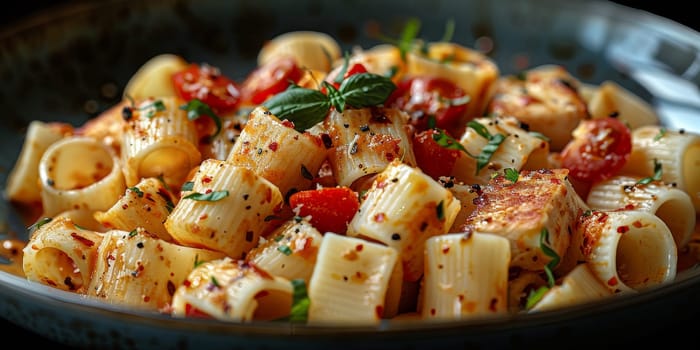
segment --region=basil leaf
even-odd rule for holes
[[[637,181],[636,184],[646,185],[654,181],[660,181],[662,178],[663,173],[662,164],[656,159],[654,159],[654,172],[653,176],[643,178]]]
[[[504,171],[505,178],[514,183],[516,183],[518,181],[519,177],[519,173],[517,169],[511,168],[505,168]]]
[[[222,199],[228,196],[230,194],[226,189],[221,191],[214,191],[207,193],[202,193],[194,192],[182,198],[184,199],[190,199],[200,201],[217,201]]]
[[[525,307],[526,309],[530,309],[536,305],[544,296],[549,289],[548,287],[544,286],[540,286],[539,288],[535,290],[531,290],[527,298]]]
[[[211,109],[209,105],[200,100],[195,98],[187,102],[187,104],[180,106],[180,109],[187,111],[187,115],[189,120],[195,120],[204,115],[210,117],[214,122],[216,126],[216,130],[213,135],[209,136],[212,138],[218,135],[222,128],[222,123],[218,115]]]
[[[455,139],[449,135],[444,132],[443,130],[439,130],[439,132],[432,135],[433,140],[440,146],[447,149],[458,150],[462,151],[469,154],[465,147]]]
[[[331,103],[328,97],[318,90],[308,89],[293,85],[286,90],[272,97],[263,103],[263,106],[267,108],[270,112],[281,120],[287,119],[293,122],[296,130],[302,132],[322,121],[326,116],[330,109]]]
[[[306,322],[308,317],[308,311],[310,304],[310,299],[309,299],[305,282],[303,279],[295,279],[291,281],[293,288],[293,301],[289,317],[289,321],[296,322]]]
[[[358,108],[375,106],[383,104],[386,100],[396,88],[396,86],[391,79],[384,76],[372,73],[361,73],[354,74],[345,79],[338,90],[345,101],[346,104]]]
[[[328,97],[330,101],[331,106],[333,106],[337,111],[342,113],[345,107],[345,100],[338,90],[332,85],[324,81],[322,84],[326,89]]]
[[[553,269],[557,266],[560,261],[560,258],[556,252],[548,245],[549,235],[547,228],[542,228],[540,235],[540,239],[539,241],[541,250],[549,257],[552,258],[545,266],[544,269],[548,279],[548,283],[550,287],[554,286],[555,280],[553,274]]]

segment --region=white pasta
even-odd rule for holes
[[[510,261],[510,242],[502,236],[486,233],[455,233],[432,237],[425,241],[425,272],[422,284],[423,288],[421,310],[423,318],[428,319],[451,320],[470,319],[502,315],[508,312],[508,272]]]
[[[339,45],[334,38],[325,33],[313,31],[295,31],[282,34],[266,42],[259,52],[257,59],[258,66],[261,66],[275,58],[282,56],[292,56],[301,67],[326,72],[330,71],[334,61],[341,57],[341,50]]]
[[[156,97],[173,96],[177,95],[175,88],[172,83],[172,74],[187,68],[188,62],[178,55],[172,54],[159,54],[146,61],[132,76],[125,86],[123,95],[127,98],[138,100],[144,100]]]
[[[394,269],[394,265],[398,263],[398,255],[395,249],[379,244],[371,242],[358,238],[345,236],[332,233],[326,233],[319,249],[317,263],[309,284],[309,292],[310,304],[308,317],[310,324],[376,324],[383,318],[386,293],[391,274]]]
[[[594,88],[591,94],[590,99],[587,103],[590,115],[594,118],[600,118],[615,115],[622,121],[629,125],[632,130],[645,125],[657,125],[659,122],[659,117],[651,105],[639,97],[615,82],[610,80],[602,82],[599,86]]]
[[[460,209],[460,203],[447,189],[417,168],[395,161],[382,172],[377,177],[362,202],[358,213],[353,218],[348,227],[348,235],[363,237],[383,243],[396,249],[404,266],[404,278],[409,281],[416,281],[423,275],[423,249],[425,240],[433,236],[447,233]]]
[[[43,209],[43,215],[50,217],[64,211],[73,209],[106,210],[121,196],[125,189],[125,183],[119,160],[113,149],[92,138],[86,137],[68,137],[55,142],[44,152],[39,164],[39,178],[41,182],[41,193]]]
[[[613,292],[603,284],[591,270],[588,264],[584,263],[576,266],[573,270],[563,277],[561,284],[554,286],[546,292],[542,299],[531,308],[529,312],[534,312],[558,309],[563,307],[588,303],[612,296]]]

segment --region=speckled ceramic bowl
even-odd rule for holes
[[[315,30],[330,33],[346,50],[357,44],[366,47],[380,43],[367,34],[376,29],[393,33],[408,16],[421,18],[423,39],[438,40],[448,19],[455,19],[456,27],[453,41],[484,50],[506,74],[543,63],[563,64],[585,83],[614,80],[652,103],[666,126],[700,132],[700,97],[696,89],[700,78],[697,59],[700,34],[664,18],[605,2],[590,1],[494,0],[487,1],[347,0],[334,1],[314,0],[278,1],[264,0],[212,1],[165,0],[157,1],[105,1],[94,4],[76,4],[59,11],[44,14],[0,32],[0,116],[3,126],[0,132],[0,180],[3,184],[18,154],[27,125],[31,120],[66,121],[79,125],[115,103],[130,76],[148,59],[160,53],[174,53],[194,62],[207,62],[219,67],[234,78],[241,78],[254,66],[256,54],[265,40],[290,30]],[[638,336],[652,337],[659,328],[659,320],[691,319],[700,313],[700,274],[691,269],[670,285],[628,297],[539,314],[511,316],[504,319],[427,325],[384,323],[378,328],[328,328],[281,324],[242,325],[203,320],[185,320],[109,306],[36,284],[0,271],[0,318],[62,344],[91,348],[265,349],[294,347],[368,349],[459,348],[519,348],[561,344],[595,345],[604,339],[608,344]],[[26,237],[25,229],[10,205],[0,201],[0,237]]]

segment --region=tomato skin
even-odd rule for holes
[[[288,56],[284,56],[277,59],[270,61],[251,72],[242,83],[241,86],[243,92],[244,100],[256,105],[264,102],[270,97],[287,89],[291,83],[297,83],[303,75],[303,71],[294,58]]]
[[[452,104],[451,102],[466,98],[466,93],[454,83],[443,78],[428,76],[418,76],[402,80],[387,101],[386,105],[404,110],[411,116],[411,124],[415,126],[417,131],[422,131],[428,129],[428,117],[432,115],[435,119],[436,127],[447,131],[451,134],[457,136],[462,132],[463,128],[459,123],[467,111],[467,103]]]
[[[347,69],[343,76],[343,80],[344,80],[353,75],[362,73],[366,73],[368,72],[366,68],[363,64],[359,63],[354,63]],[[337,69],[330,73],[328,75],[325,80],[328,83],[338,89],[342,83],[342,80],[340,83],[335,81],[338,73],[339,73],[341,68],[337,68]],[[325,95],[327,92],[325,86],[321,86],[321,90]]]
[[[210,315],[200,310],[188,303],[185,306],[185,316],[187,317],[194,318],[198,318],[210,319],[214,318]]]
[[[440,176],[450,176],[457,160],[461,155],[461,150],[449,149],[441,146],[433,139],[433,135],[440,133],[434,129],[428,129],[416,133],[413,137],[413,150],[417,165],[421,168],[423,172],[432,177],[433,179],[438,180]]]
[[[561,152],[561,166],[570,170],[569,176],[577,180],[590,183],[607,179],[616,174],[624,165],[629,157],[632,148],[631,131],[623,122],[613,117],[582,120],[572,133],[573,137]]]
[[[241,100],[241,93],[239,85],[231,79],[221,74],[218,68],[205,64],[200,65],[192,62],[186,69],[177,72],[172,75],[172,80],[179,97],[187,101],[198,99],[205,103],[217,113],[224,113],[234,110],[239,104]]]
[[[357,192],[348,187],[330,187],[299,191],[291,195],[289,199],[290,206],[299,210],[298,215],[303,217],[311,215],[310,223],[321,233],[332,232],[340,234],[344,234],[350,221],[359,209],[359,198]]]

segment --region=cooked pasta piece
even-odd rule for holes
[[[651,105],[635,94],[613,81],[608,80],[603,82],[593,90],[590,99],[587,103],[589,114],[594,118],[600,118],[614,115],[633,129],[646,125],[659,125],[659,117]]]
[[[663,220],[673,235],[677,247],[681,249],[687,245],[695,231],[696,221],[696,212],[690,197],[686,192],[659,181],[647,183],[640,183],[642,177],[634,176],[617,175],[609,179],[594,183],[589,190],[586,202],[590,208],[601,210],[644,210],[656,215]]]
[[[106,232],[97,250],[97,258],[87,294],[101,299],[110,304],[126,305],[138,308],[157,311],[167,308],[170,304],[177,287],[181,285],[191,271],[200,263],[225,257],[222,253],[204,249],[186,247],[164,241],[142,229],[138,228],[132,231],[112,230]]]
[[[140,227],[164,240],[169,242],[173,240],[163,224],[174,207],[177,199],[163,182],[155,178],[144,178],[133,187],[127,188],[124,194],[108,210],[95,212],[93,217],[105,227],[129,232],[135,228]]]
[[[458,124],[465,125],[467,121],[484,115],[489,101],[493,96],[500,73],[498,66],[487,56],[478,51],[456,43],[448,42],[435,42],[427,44],[426,53],[419,51],[408,52],[406,56],[407,68],[406,77],[417,76],[433,76],[448,79],[466,92],[470,99],[467,105],[467,111]]]
[[[172,80],[172,75],[187,68],[189,63],[180,56],[173,54],[160,54],[151,58],[147,61],[131,76],[124,89],[124,97],[136,100],[145,100],[150,98],[170,96],[177,96],[176,90]]]
[[[265,178],[277,186],[282,194],[286,194],[310,188],[312,181],[326,158],[326,150],[320,138],[308,133],[300,133],[293,128],[293,124],[282,122],[264,107],[260,106],[255,108],[250,114],[249,119],[229,154],[226,161],[234,165],[252,169],[257,174]]]
[[[24,274],[28,280],[44,284],[62,290],[83,294],[87,291],[96,262],[98,248],[103,238],[100,233],[79,227],[69,218],[60,216],[55,218],[45,218],[37,222],[27,244],[23,250],[23,258],[22,262]]]
[[[308,320],[309,324],[377,324],[384,316],[385,301],[388,286],[394,266],[398,261],[398,254],[393,248],[377,243],[367,241],[359,238],[340,235],[333,233],[326,233],[319,249],[316,266],[311,277],[308,293],[310,301]]]
[[[632,130],[632,151],[621,172],[644,177],[655,175],[657,161],[661,167],[662,173],[661,180],[666,183],[675,185],[689,194],[696,209],[696,213],[700,213],[700,179],[697,175],[700,171],[700,135],[679,130],[671,130],[658,125],[648,125]]]
[[[665,223],[655,215],[645,211],[633,210],[623,211],[592,211],[580,216],[578,229],[574,234],[582,237],[582,245],[577,248],[597,278],[614,293],[639,291],[671,282],[676,277],[677,261],[677,250],[671,233]]]
[[[331,140],[331,145],[328,155],[332,170],[337,183],[342,186],[350,186],[357,180],[363,177],[381,172],[396,158],[411,166],[416,164],[410,137],[407,130],[408,115],[403,111],[393,108],[363,108],[361,109],[346,109],[341,113],[332,110],[325,122],[325,128]]]
[[[349,60],[349,65],[359,63],[363,65],[368,72],[384,76],[390,77],[394,83],[398,83],[404,75],[407,69],[405,60],[403,60],[401,50],[398,46],[390,44],[380,44],[367,49],[359,49],[354,50]]]
[[[67,210],[83,208],[89,210],[105,210],[112,206],[119,198],[126,188],[119,159],[113,149],[90,137],[76,136],[62,139],[53,143],[43,154],[39,164],[39,178],[41,182],[41,193],[43,209],[43,215],[50,217]]]
[[[532,293],[543,287],[548,288],[548,282],[542,272],[529,271],[515,268],[509,271],[510,277],[508,284],[508,295],[509,299],[508,303],[508,307],[511,314],[515,314],[526,310],[528,301]]]
[[[395,263],[394,268],[390,275],[389,281],[388,281],[382,318],[390,319],[398,315],[402,308],[402,304],[405,303],[405,299],[408,297],[406,291],[406,283],[403,277],[403,264],[399,263]]]
[[[14,166],[8,175],[4,191],[5,198],[15,203],[20,203],[26,205],[30,205],[41,204],[41,185],[39,177],[39,164],[42,156],[49,146],[72,133],[72,128],[69,124],[41,122],[37,120],[30,123],[26,132],[24,141],[17,160]]]
[[[501,172],[506,168],[511,168],[517,170],[534,170],[546,168],[548,164],[549,146],[548,142],[524,130],[518,120],[512,117],[496,117],[475,118],[472,122],[478,123],[477,128],[468,127],[458,142],[473,156],[464,156],[457,158],[452,174],[460,181],[471,184],[486,184],[495,173]],[[475,157],[479,158],[485,156],[487,145],[494,144],[494,138],[503,137],[503,141],[496,145],[497,149],[480,165]],[[482,127],[486,130],[476,130],[481,128]]]
[[[460,203],[451,192],[420,170],[395,160],[382,172],[377,177],[362,199],[359,211],[349,223],[347,232],[349,236],[362,237],[385,244],[398,250],[404,270],[404,278],[408,281],[417,281],[423,274],[423,250],[425,240],[433,236],[447,233],[460,209]]]
[[[511,262],[512,266],[534,271],[541,271],[553,257],[544,253],[540,242],[543,230],[546,229],[550,248],[560,257],[564,257],[570,243],[570,236],[578,215],[588,208],[585,203],[577,194],[568,179],[568,169],[543,169],[535,171],[521,171],[515,182],[503,175],[495,176],[486,186],[482,186],[478,197],[475,201],[476,208],[461,226],[463,232],[491,232],[510,239],[512,249]]]
[[[302,68],[306,68],[326,72],[331,70],[333,62],[341,57],[341,48],[335,39],[326,33],[313,31],[294,31],[281,34],[266,42],[258,53],[257,60],[258,66],[262,66],[269,61],[277,58],[281,56],[292,56]]]
[[[281,205],[283,198],[277,187],[266,179],[257,175],[250,169],[233,165],[224,161],[207,158],[201,165],[194,175],[192,182],[188,184],[193,188],[183,190],[180,199],[166,220],[164,226],[176,242],[189,246],[206,248],[223,252],[234,259],[242,258],[244,254],[257,245],[265,218],[273,214],[276,208]]]
[[[198,135],[194,122],[188,119],[187,112],[181,108],[185,103],[182,99],[169,96],[141,100],[126,112],[128,119],[122,144],[121,154],[126,185],[130,187],[135,186],[142,178],[151,177],[162,177],[167,185],[173,188],[179,188],[191,170],[201,162],[201,154],[198,148]]]
[[[130,101],[124,100],[104,111],[95,117],[91,118],[79,127],[75,129],[75,135],[80,136],[85,136],[93,138],[112,148],[120,156],[124,131],[126,123],[123,116],[124,107],[130,107]]]
[[[487,108],[489,112],[496,115],[513,116],[529,126],[529,130],[541,133],[550,138],[550,148],[554,151],[561,151],[571,138],[571,133],[582,119],[588,118],[588,114],[586,102],[579,93],[580,82],[569,73],[564,67],[557,65],[542,65],[526,71],[517,76],[513,75],[503,77],[499,79],[494,97]]]
[[[583,263],[576,266],[573,270],[563,277],[561,283],[550,288],[544,295],[528,312],[534,312],[558,309],[570,306],[593,302],[613,295],[612,291],[603,284],[592,271],[587,263]]]
[[[454,320],[479,318],[506,314],[508,310],[508,274],[510,259],[510,242],[505,238],[495,234],[475,233],[455,233],[432,237],[425,241],[425,272],[422,283],[423,288],[421,310],[424,319]]]
[[[173,310],[172,314],[177,317],[184,317],[199,313],[203,313],[216,319],[225,321],[248,322],[256,320],[273,320],[282,318],[289,315],[293,300],[292,295],[294,290],[291,282],[281,277],[271,275],[262,269],[238,260],[226,258],[206,262],[196,267],[178,287],[173,297],[172,306]]]
[[[249,118],[248,118],[252,109],[246,108],[238,108],[235,112],[219,115],[222,127],[219,133],[210,138],[210,142],[200,142],[199,149],[202,155],[202,159],[207,159],[212,158],[220,160],[226,160],[229,156],[234,145],[239,137]]]
[[[453,222],[453,224],[447,232],[458,232],[460,231],[459,227],[466,219],[476,208],[474,201],[478,196],[476,187],[471,185],[467,185],[461,182],[457,182],[453,177],[440,177],[437,181],[452,193],[455,198],[459,201],[461,207]]]
[[[308,284],[316,262],[316,258],[323,236],[310,224],[306,218],[296,217],[287,221],[264,239],[260,239],[260,244],[246,255],[246,261],[250,262],[276,276],[280,276],[289,280],[302,279]]]

